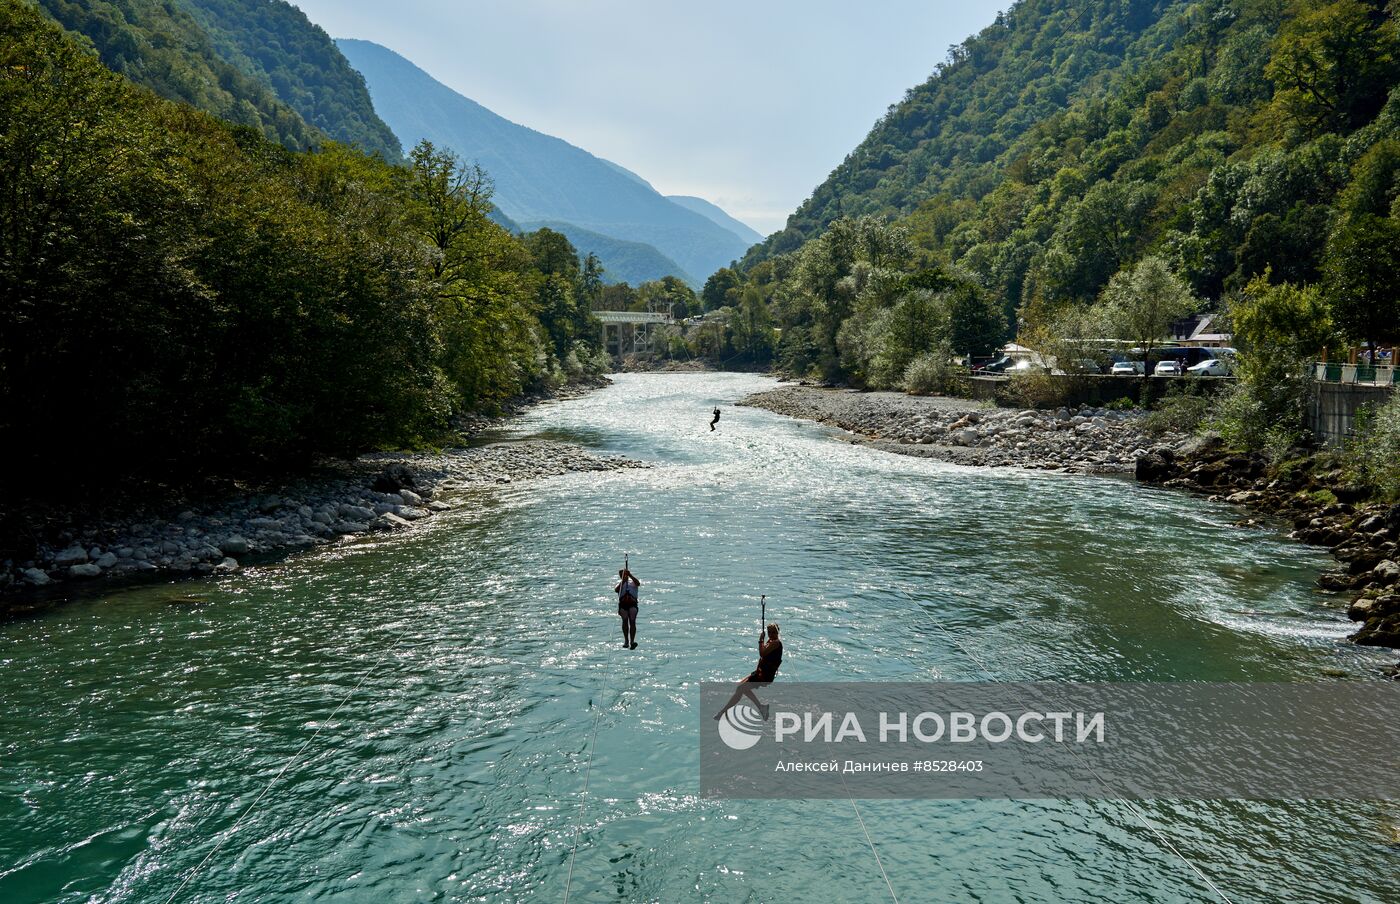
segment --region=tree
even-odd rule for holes
[[[1348,339],[1371,345],[1400,341],[1400,255],[1400,220],[1361,213],[1339,229],[1328,244],[1324,268],[1326,287],[1337,326]]]
[[[705,313],[727,306],[734,306],[737,294],[742,285],[742,278],[733,269],[726,267],[718,270],[707,279],[700,295]]]
[[[739,306],[731,322],[734,347],[750,361],[756,362],[767,360],[771,357],[773,341],[772,319],[761,293],[756,286],[750,285],[743,289]]]
[[[992,293],[969,281],[961,281],[948,290],[944,296],[947,313],[946,345],[958,354],[985,355],[996,349],[1007,337],[1007,323],[1000,302]]]
[[[1171,324],[1195,312],[1199,306],[1185,282],[1175,275],[1161,256],[1147,256],[1130,270],[1124,270],[1114,275],[1100,297],[1098,304],[1102,321],[1115,338],[1134,342],[1150,361],[1151,352],[1165,339]]]
[[[1331,311],[1316,286],[1299,286],[1287,283],[1271,285],[1270,273],[1253,279],[1230,306],[1228,313],[1235,344],[1243,355],[1283,354],[1291,360],[1298,360],[1318,354],[1335,341],[1335,331]]]
[[[1359,127],[1372,119],[1385,101],[1395,70],[1395,43],[1389,28],[1382,28],[1371,7],[1359,0],[1339,0],[1307,8],[1282,28],[1276,41],[1265,73],[1276,85],[1274,104],[1286,120],[1308,136]]]

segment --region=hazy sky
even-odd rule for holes
[[[926,79],[951,46],[990,23],[1006,2],[919,0],[744,0],[291,0],[333,36],[369,39],[403,54],[440,81],[511,120],[564,139],[637,172],[664,193],[706,197],[764,233],[774,232],[905,90]]]

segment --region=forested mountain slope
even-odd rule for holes
[[[708,218],[671,202],[637,177],[562,140],[513,123],[442,84],[399,55],[370,41],[338,40],[341,50],[367,80],[376,109],[406,145],[426,138],[482,165],[496,184],[496,204],[515,222],[565,222],[621,240],[650,244],[692,274],[707,274],[743,255],[747,243]]]
[[[224,59],[202,26],[178,0],[32,0],[36,5],[69,31],[86,39],[107,67],[166,98],[186,103],[229,122],[256,128],[269,139],[294,149],[304,149],[318,143],[322,137],[297,112],[279,100],[271,88]]]
[[[305,121],[335,140],[396,160],[403,154],[400,143],[390,128],[377,116],[362,76],[348,62],[325,31],[308,20],[302,10],[283,0],[180,0],[204,26],[220,56],[247,74],[270,86],[280,100],[298,113]]]
[[[542,233],[519,239],[491,221],[490,192],[477,173],[424,146],[399,165],[334,142],[312,152],[293,152],[184,104],[167,101],[104,67],[89,49],[22,0],[0,0],[0,324],[0,439],[16,464],[0,478],[0,514],[20,511],[12,503],[43,493],[43,505],[152,480],[167,488],[199,474],[265,474],[324,455],[422,443],[446,436],[456,414],[495,409],[507,399],[597,369],[598,328],[589,313],[601,286],[564,237]]]
[[[921,287],[961,281],[1000,306],[1003,335],[1046,325],[1103,298],[1106,287],[1145,264],[1154,278],[1180,282],[1197,305],[1222,310],[1253,281],[1305,287],[1323,300],[1329,327],[1354,345],[1400,338],[1400,105],[1400,37],[1393,5],[1379,0],[1206,0],[1152,4],[1122,0],[1022,0],[994,25],[959,47],[939,73],[895,108],[790,221],[787,231],[750,252],[742,268],[776,308],[783,331],[779,356],[794,370],[815,367],[831,379],[861,373],[878,364],[888,383],[910,357],[928,352],[946,329],[901,334],[891,325],[902,310],[917,323],[914,301]],[[991,332],[978,329],[979,343],[953,346],[959,353],[984,347]],[[911,336],[919,339],[892,357],[883,352]]]
[[[996,185],[1006,150],[1028,129],[1080,98],[1103,92],[1104,74],[1123,65],[1126,55],[1152,55],[1181,26],[1162,22],[1164,15],[1188,6],[1183,0],[1022,0],[980,33],[955,46],[927,81],[909,90],[872,129],[869,134],[795,212],[784,229],[748,254],[748,264],[774,253],[793,250],[839,216],[906,213],[923,200],[937,194],[977,198]]]

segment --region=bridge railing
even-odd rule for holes
[[[1316,362],[1313,366],[1313,377],[1317,382],[1387,386],[1400,385],[1400,369],[1393,365],[1349,364],[1326,362]]]

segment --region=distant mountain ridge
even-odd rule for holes
[[[730,215],[716,204],[699,197],[680,195],[667,195],[667,199],[704,216],[733,233],[743,241],[750,245],[763,241],[764,236],[746,224]]]
[[[489,172],[496,186],[495,201],[505,215],[519,223],[559,222],[626,242],[650,244],[682,269],[676,276],[688,279],[708,274],[742,256],[750,244],[714,219],[666,199],[635,174],[564,141],[510,121],[440,83],[410,61],[373,42],[339,38],[337,46],[366,79],[377,112],[407,147],[425,138],[479,164]]]
[[[682,268],[652,245],[613,238],[563,221],[540,221],[521,224],[520,228],[527,231],[548,228],[565,235],[581,256],[593,253],[602,261],[604,268],[604,281],[608,283],[626,282],[634,286],[670,275],[698,288],[700,284]]]

